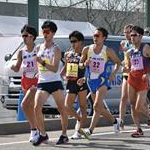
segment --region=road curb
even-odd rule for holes
[[[29,123],[26,121],[20,121],[18,122],[2,123],[0,123],[0,135],[18,134],[25,133],[29,133],[30,131],[29,127]],[[59,118],[55,118],[57,119],[46,119],[45,122],[45,126],[47,131],[54,131],[61,130],[61,123]],[[102,117],[100,117],[97,127],[107,126],[111,126],[113,124]],[[76,120],[72,118],[70,119],[69,120],[68,129],[74,129],[76,121]],[[132,115],[126,115],[125,118],[125,123],[126,125],[134,123],[133,122],[131,116]],[[86,128],[89,127],[91,119],[91,117],[88,117],[86,121],[85,126]],[[119,116],[114,116],[117,117]]]

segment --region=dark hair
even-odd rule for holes
[[[141,35],[144,35],[144,29],[138,26],[134,26],[133,25],[132,30],[135,31]]]
[[[81,32],[77,31],[73,31],[73,32],[69,34],[69,39],[71,39],[71,37],[74,37],[78,39],[78,41],[84,41],[84,36]]]
[[[101,27],[97,27],[99,28],[95,29],[101,32],[102,32],[103,36],[107,38],[109,33],[108,32],[105,28]]]
[[[42,25],[41,27],[42,29],[47,28],[49,28],[54,34],[57,30],[57,26],[54,22],[50,21],[45,21]]]
[[[34,36],[34,40],[35,40],[38,34],[37,33],[36,29],[33,27],[27,24],[26,25],[25,24],[21,30],[21,34],[24,32],[28,32],[30,34]]]

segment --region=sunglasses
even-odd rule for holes
[[[22,38],[32,37],[34,35],[26,34],[22,34]]]
[[[74,43],[78,42],[78,40],[70,40],[70,43]]]
[[[95,37],[100,37],[100,35],[96,34],[92,35]]]
[[[23,34],[22,37],[25,38],[29,36],[28,34]]]
[[[132,37],[140,36],[140,34],[130,34],[131,38]]]
[[[48,29],[44,29],[43,32],[43,34],[50,34],[51,31]]]

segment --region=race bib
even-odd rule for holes
[[[24,59],[22,66],[25,73],[32,72],[37,72],[38,68],[37,70],[37,66],[36,59],[31,59],[33,60],[29,60],[25,61]]]
[[[43,64],[37,63],[38,67],[40,71],[47,71],[49,70],[45,67],[41,65]],[[43,59],[41,60],[45,61],[46,64],[50,64],[50,60],[48,59]]]
[[[72,63],[67,63],[67,67],[66,76],[69,77],[78,77],[78,64]]]
[[[97,73],[99,74],[103,72],[104,70],[105,65],[105,61],[103,60],[95,60],[91,59],[90,64],[90,72]]]
[[[131,64],[131,70],[141,70],[144,68],[143,64],[143,60],[142,56],[137,56],[133,58],[131,58],[131,62],[132,66]]]

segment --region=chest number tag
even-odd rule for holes
[[[72,63],[67,63],[67,67],[66,76],[69,77],[78,77],[78,64]]]

